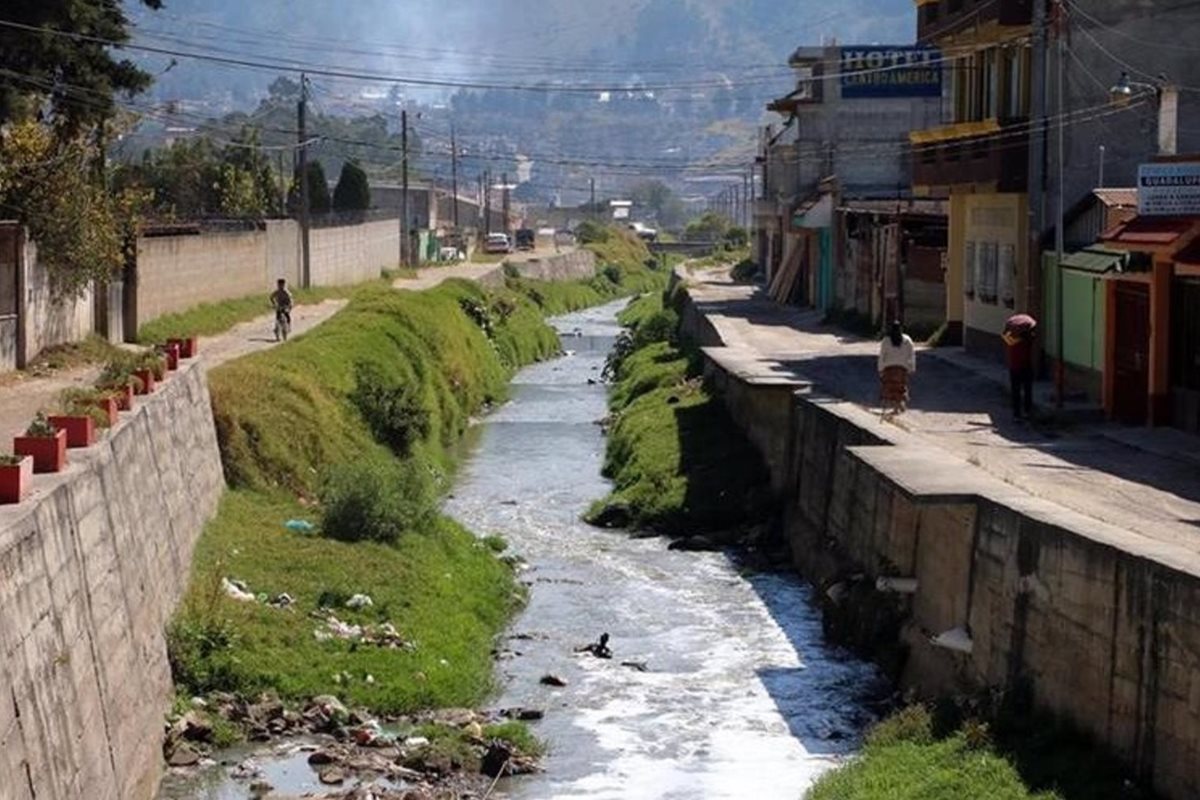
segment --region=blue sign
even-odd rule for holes
[[[840,77],[842,99],[942,97],[942,53],[938,49],[917,46],[866,46],[841,48]]]

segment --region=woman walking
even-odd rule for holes
[[[892,321],[888,333],[881,344],[878,360],[878,371],[881,383],[882,411],[883,415],[903,413],[906,409],[909,399],[908,383],[911,374],[915,373],[916,367],[914,342],[904,331],[901,321]]]

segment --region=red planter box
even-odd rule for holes
[[[118,421],[119,402],[117,397],[108,397],[96,401],[93,403],[104,411],[108,419],[108,423],[109,427],[115,426]]]
[[[17,465],[0,465],[0,505],[7,504],[16,504],[21,502],[30,488],[34,466],[33,458],[25,455]]]
[[[134,390],[132,385],[126,385],[120,389],[116,390],[116,396],[115,400],[118,410],[125,411],[131,411],[133,407]]]
[[[180,347],[178,343],[168,343],[164,349],[164,353],[166,361],[166,366],[168,371],[174,371],[178,369],[180,356]]]
[[[14,453],[19,456],[31,456],[33,460],[33,468],[35,473],[51,473],[60,472],[67,464],[67,435],[65,430],[59,430],[54,437],[41,437],[21,436],[14,439]]]
[[[184,338],[173,338],[168,340],[168,345],[176,343],[179,347],[179,358],[186,359],[194,358],[198,352],[198,337],[192,336]]]
[[[67,438],[67,447],[72,448],[84,448],[95,444],[95,422],[90,416],[49,416],[48,421],[55,429],[66,432]]]
[[[155,388],[156,382],[153,370],[149,369],[135,370],[136,377],[141,381],[141,386],[137,393],[143,395],[151,394]]]

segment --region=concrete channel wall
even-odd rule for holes
[[[70,451],[71,466],[62,474],[36,477],[32,496],[20,505],[0,507],[0,777],[0,799],[88,798],[92,800],[149,800],[156,790],[162,759],[163,716],[173,691],[163,631],[187,585],[193,549],[205,522],[215,513],[224,482],[203,367],[196,363],[183,368],[92,448]]]
[[[1194,553],[1149,541],[1026,494],[856,406],[824,395],[800,379],[786,388],[747,369],[734,348],[721,347],[719,331],[690,303],[682,315],[685,331],[704,344],[708,374],[721,391],[732,416],[763,453],[784,504],[785,528],[796,568],[820,589],[830,615],[848,620],[864,641],[877,647],[894,638],[894,663],[902,683],[930,695],[994,688],[1028,691],[1035,706],[1069,719],[1169,799],[1200,798],[1200,591]],[[914,592],[880,591],[879,578],[915,579]],[[948,634],[959,646],[934,645],[933,638]]]

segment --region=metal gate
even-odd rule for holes
[[[1114,415],[1118,421],[1133,425],[1145,425],[1148,418],[1149,386],[1150,303],[1149,285],[1118,281],[1116,288],[1116,299],[1114,385]]]

